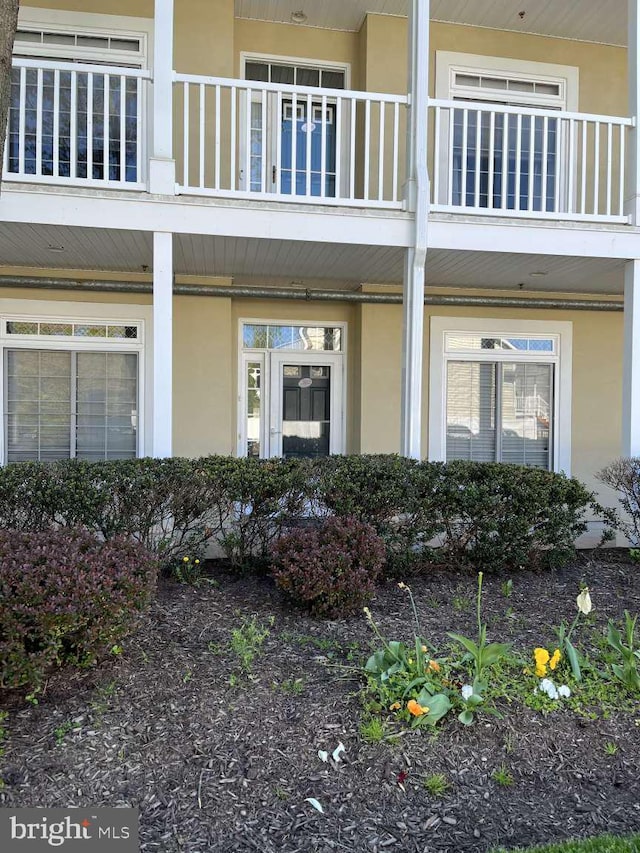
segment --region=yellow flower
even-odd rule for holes
[[[197,566],[200,562],[200,561],[201,560],[197,559],[194,561]]]
[[[561,654],[559,649],[556,649],[553,654],[550,660],[548,665],[551,670],[555,670],[555,669],[561,658]]]
[[[409,665],[413,665],[413,660],[412,658],[408,658],[408,663]]]
[[[389,708],[390,711],[394,711],[400,709],[401,705],[400,702],[397,701],[393,703]]]
[[[399,582],[398,584],[398,588],[402,589],[406,589],[407,587],[405,583],[403,582]]]
[[[422,645],[421,648],[422,653],[426,653],[428,650],[426,645]]]
[[[585,587],[580,593],[577,597],[576,602],[577,608],[582,614],[587,615],[591,612],[592,608],[592,604],[589,592],[589,588]]]
[[[536,667],[535,672],[538,677],[544,677],[546,674],[546,667],[550,657],[548,651],[543,648],[539,647],[534,649],[533,655],[535,660]]]
[[[187,556],[183,557],[183,562],[189,562],[189,558],[190,557]]]
[[[417,701],[412,699],[407,704],[407,708],[410,713],[414,716],[418,717],[429,713],[429,708],[421,706]]]
[[[428,664],[428,669],[434,672],[439,672],[441,668],[437,661],[433,660],[430,660]]]

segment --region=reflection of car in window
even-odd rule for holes
[[[447,436],[451,438],[470,438],[474,436],[474,433],[466,426],[459,424],[447,424]]]

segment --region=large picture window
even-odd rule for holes
[[[5,405],[7,462],[30,460],[42,461],[71,458],[93,461],[108,459],[135,458],[137,453],[138,391],[138,355],[134,353],[104,352],[83,352],[27,349],[7,349],[5,353],[6,385]]]
[[[145,355],[146,328],[151,321],[151,311],[147,306],[91,305],[92,315],[85,315],[86,304],[4,299],[0,301],[0,398],[3,428],[0,432],[0,464],[23,461],[48,461],[73,458],[89,461],[133,458],[144,455],[150,440],[150,400],[145,391],[151,380],[152,359]]]
[[[570,394],[571,324],[532,321],[509,324],[504,322],[466,318],[432,318],[431,380],[430,387],[430,458],[450,461],[458,459],[483,462],[504,462],[552,470],[570,470]]]

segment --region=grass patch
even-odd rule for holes
[[[581,840],[575,840],[525,848],[518,848],[511,853],[562,853],[640,853],[640,835],[621,837],[607,835],[599,837]],[[492,853],[509,853],[505,848],[499,848],[492,851]]]

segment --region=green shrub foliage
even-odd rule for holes
[[[385,544],[387,575],[403,575],[426,566],[509,571],[521,566],[558,566],[572,557],[574,539],[586,529],[586,515],[611,522],[611,516],[578,480],[537,469],[501,464],[465,462],[417,462],[393,455],[337,456],[310,462],[303,460],[259,460],[212,456],[199,459],[146,459],[100,462],[17,463],[0,468],[0,527],[31,532],[50,527],[82,527],[104,539],[125,535],[157,554],[166,565],[201,550],[212,541],[236,568],[268,566],[272,546],[293,519],[333,516],[354,518],[372,526]],[[612,470],[609,483],[627,483],[628,505],[640,520],[638,476],[640,461],[635,459],[635,479],[625,480]]]
[[[130,540],[118,536],[103,543],[84,530],[51,529],[38,532],[18,532],[14,530],[0,530],[0,687],[11,688],[26,686],[37,687],[49,670],[63,665],[87,666],[107,652],[133,628],[136,618],[148,603],[155,587],[157,562],[145,549]]]
[[[384,544],[371,526],[355,518],[332,516],[314,525],[285,532],[274,544],[273,553],[275,560],[273,571],[276,584],[296,602],[307,606],[313,614],[337,618],[358,612],[373,596],[376,581],[382,569],[385,555]]]

